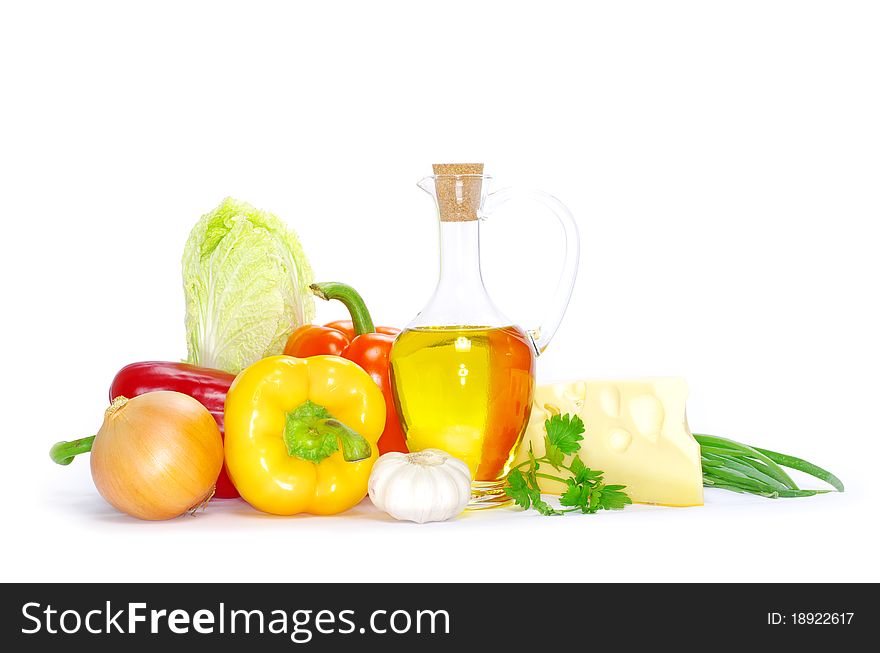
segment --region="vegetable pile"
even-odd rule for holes
[[[361,295],[344,283],[312,283],[312,270],[296,234],[272,214],[228,198],[197,222],[186,243],[182,259],[187,362],[145,361],[124,366],[111,381],[109,404],[97,435],[52,446],[50,457],[65,466],[80,454],[91,452],[91,476],[100,495],[120,512],[145,520],[169,519],[198,510],[215,498],[242,498],[257,510],[276,515],[333,515],[349,509],[369,495],[374,505],[394,519],[423,523],[451,519],[463,512],[472,497],[472,468],[439,448],[408,452],[392,384],[389,356],[400,329],[375,325]],[[663,492],[687,475],[665,460],[666,480],[654,474],[657,458],[650,444],[660,438],[662,404],[647,393],[631,398],[633,424],[611,421],[602,439],[588,431],[602,419],[619,419],[620,396],[593,391],[604,403],[585,413],[569,395],[577,383],[561,385],[557,395],[572,401],[570,411],[558,410],[540,425],[545,413],[534,412],[527,443],[498,491],[518,506],[546,516],[618,510],[636,501],[658,501],[640,494],[636,478],[619,483],[620,468],[635,469]],[[773,498],[805,497],[832,491],[799,488],[783,467],[806,473],[843,492],[843,483],[831,473],[802,459],[710,435],[692,434],[679,424],[676,452],[687,451],[690,489],[699,501],[703,486]],[[314,297],[342,302],[352,318],[313,326]],[[601,454],[590,444],[602,440],[607,456],[635,449],[640,458],[602,458],[605,472],[590,467]],[[557,507],[544,499],[547,483],[560,489]],[[685,389],[680,392],[679,415],[684,415]],[[526,370],[527,389],[532,389],[533,375]],[[536,411],[549,404],[535,400]],[[634,446],[632,432],[642,439]]]

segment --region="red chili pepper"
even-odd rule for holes
[[[149,361],[130,364],[120,370],[112,381],[110,389],[110,401],[119,396],[130,398],[149,392],[163,390],[180,392],[196,399],[212,414],[220,429],[221,435],[224,435],[224,407],[226,394],[235,376],[219,370],[199,367],[183,363]],[[229,478],[224,464],[216,483],[215,498],[237,498],[239,494]]]
[[[407,452],[404,435],[395,409],[391,387],[389,357],[393,342],[400,330],[392,327],[374,327],[371,317],[360,295],[352,287],[336,282],[311,284],[312,293],[325,300],[338,299],[347,307],[352,317],[351,321],[341,320],[322,325],[304,325],[293,332],[286,343],[284,354],[301,358],[324,354],[337,355],[351,360],[367,371],[382,391],[386,401],[386,425],[378,444],[380,455],[392,451]]]

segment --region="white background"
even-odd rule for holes
[[[612,580],[880,580],[877,558],[878,381],[877,224],[880,217],[880,17],[875,3],[795,1],[570,3],[471,2],[284,2],[5,3],[0,11],[0,175],[2,230],[2,539],[2,580]],[[385,520],[366,502],[343,517],[271,518],[240,503],[212,504],[206,514],[165,523],[142,523],[115,513],[96,493],[84,458],[63,469],[46,456],[52,442],[92,434],[100,424],[111,376],[129,361],[185,357],[180,258],[191,225],[229,194],[275,212],[299,232],[319,279],[349,281],[363,292],[378,323],[403,325],[422,307],[436,280],[436,228],[429,199],[414,184],[436,161],[484,161],[500,183],[541,187],[569,204],[584,237],[579,279],[567,317],[539,366],[539,380],[679,374],[689,381],[691,427],[805,457],[835,471],[847,484],[846,494],[774,501],[708,491],[703,509],[633,507],[619,513],[549,519],[508,509],[469,515],[452,522],[420,526]],[[558,233],[543,215],[513,212],[485,224],[485,278],[495,301],[517,322],[533,327],[558,268]],[[340,307],[319,307],[320,320],[341,317]]]

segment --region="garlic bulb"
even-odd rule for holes
[[[447,520],[461,513],[469,502],[471,490],[471,476],[468,466],[462,461],[439,449],[425,449],[419,452],[409,453],[389,452],[380,457],[373,466],[368,485],[369,496],[376,507],[398,520],[407,520],[419,523]]]

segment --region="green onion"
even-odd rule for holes
[[[844,487],[840,479],[830,472],[809,462],[796,457],[742,444],[725,438],[703,434],[693,434],[700,446],[704,486],[771,498],[786,498],[812,496],[829,492],[830,490],[801,489],[782,468],[785,467],[803,472],[827,483],[839,491],[843,491]]]
[[[778,464],[809,474],[827,483],[832,486],[838,491],[843,492],[845,487],[840,479],[830,472],[809,462],[793,456],[782,454],[768,450],[757,448],[755,449]]]
[[[749,446],[721,437],[702,434],[695,434],[694,436],[700,444],[702,449],[707,446],[708,452],[734,456],[740,456],[747,459],[752,458],[758,460],[767,466],[767,473],[786,486],[792,488],[798,487],[783,469],[770,458]]]
[[[740,459],[712,454],[703,454],[703,466],[705,467],[708,463],[711,467],[732,469],[737,471],[756,481],[761,482],[777,490],[796,489],[781,482],[758,467],[748,464]]]

